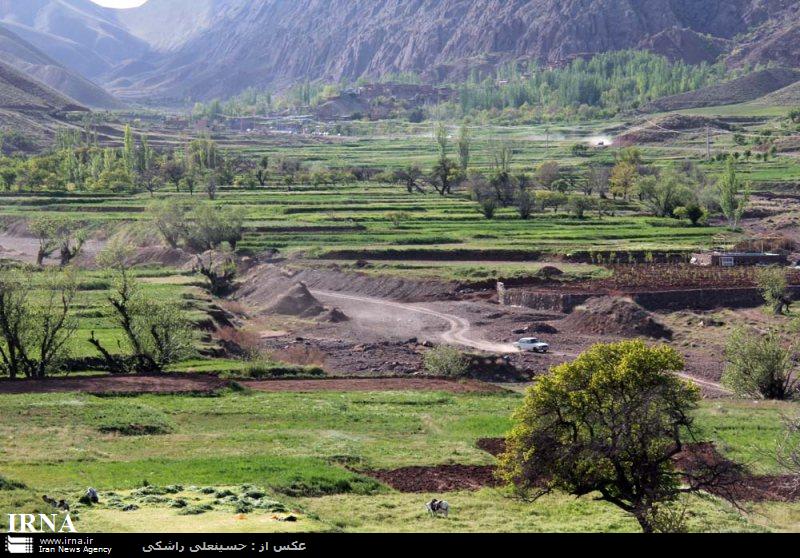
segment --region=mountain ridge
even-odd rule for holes
[[[76,72],[66,68],[32,45],[0,24],[0,52],[5,62],[59,92],[90,108],[109,109],[121,108],[123,104],[100,87]]]
[[[474,70],[489,76],[502,64],[558,66],[577,58],[614,50],[643,49],[693,64],[725,59],[732,67],[770,62],[800,68],[800,24],[800,9],[794,0],[531,0],[150,0],[139,8],[120,10],[101,8],[86,0],[25,0],[21,10],[21,0],[0,0],[0,20],[60,63],[105,86],[112,93],[122,98],[185,101],[229,97],[248,87],[281,89],[303,81],[353,81],[363,78],[374,80],[393,73],[414,72],[425,81],[461,80]]]
[[[736,37],[763,28],[766,34],[777,32],[768,25],[793,4],[786,0],[646,0],[266,0],[257,3],[238,0],[221,0],[226,9],[214,24],[164,55],[146,71],[109,84],[111,90],[123,96],[162,96],[197,99],[229,96],[249,86],[281,88],[304,80],[353,81],[360,78],[372,79],[397,72],[417,72],[427,81],[467,75],[472,67],[494,68],[507,62],[561,66],[574,58],[612,50],[647,48],[668,57],[710,62],[732,48]]]

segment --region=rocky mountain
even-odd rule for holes
[[[0,25],[0,53],[4,62],[40,81],[46,85],[88,107],[104,109],[120,108],[123,104],[98,86],[74,71],[66,68],[29,43],[7,29]]]
[[[690,64],[699,64],[703,62],[713,62],[720,58],[723,54],[729,51],[733,44],[732,40],[700,33],[687,28],[672,27],[656,34],[647,37],[639,44],[637,48],[660,54],[673,61],[681,60]]]
[[[126,96],[168,96],[178,99],[224,97],[250,86],[281,86],[306,79],[349,80],[411,70],[431,79],[465,75],[470,68],[492,68],[508,60],[552,65],[563,64],[576,57],[610,50],[645,48],[692,62],[711,61],[733,49],[737,36],[763,28],[760,32],[775,38],[787,25],[781,16],[796,3],[790,0],[262,0],[203,0],[204,9],[215,3],[215,20],[209,24],[201,15],[206,30],[177,33],[183,41],[162,41],[155,46],[167,52],[139,72],[116,74],[109,87]],[[163,31],[145,31],[148,19],[139,19],[139,37],[161,36]],[[771,56],[775,51],[751,48],[748,62],[763,61],[759,51]],[[165,0],[150,0],[151,9],[166,15]],[[786,65],[800,65],[800,60],[790,51],[781,61]],[[132,21],[130,12],[120,21]]]

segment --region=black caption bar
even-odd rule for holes
[[[651,551],[656,536],[660,547],[686,548],[687,543],[694,549],[707,544],[717,552],[729,544],[739,550],[763,548],[765,535],[624,535],[484,534],[445,535],[427,534],[265,534],[220,535],[210,534],[83,534],[57,535],[9,533],[5,535],[5,552],[9,554],[30,555],[126,556],[264,556],[276,554],[301,557],[309,556],[352,555],[373,555],[388,552],[394,554],[407,552],[412,556],[428,555],[432,552],[463,553],[488,555],[494,558],[497,552],[517,552],[527,548],[526,554],[545,554],[557,548],[560,556],[565,550],[582,549],[597,549],[598,545],[624,543],[615,547],[615,554],[641,556],[641,551]]]

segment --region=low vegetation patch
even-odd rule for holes
[[[0,490],[5,491],[15,490],[20,489],[25,489],[26,485],[21,482],[9,479],[3,476],[0,476]]]
[[[432,375],[456,378],[465,376],[469,370],[469,360],[462,351],[454,347],[448,346],[439,346],[426,352],[424,356],[424,363],[425,371]]]
[[[157,435],[170,433],[174,431],[174,426],[167,416],[162,412],[150,407],[135,403],[127,403],[111,407],[102,406],[89,412],[89,420],[99,432],[110,434],[118,434],[124,436]]]
[[[224,372],[219,376],[224,379],[267,379],[290,378],[317,378],[324,377],[325,373],[323,369],[317,366],[312,366],[289,364],[262,357],[249,360],[243,362],[240,369],[232,369]]]

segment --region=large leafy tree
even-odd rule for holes
[[[646,533],[655,530],[654,511],[686,491],[699,490],[722,476],[713,471],[695,471],[686,485],[683,481],[688,473],[676,471],[672,460],[684,447],[684,438],[692,429],[691,413],[699,399],[699,390],[673,374],[684,367],[683,359],[672,349],[666,346],[651,347],[638,340],[596,345],[573,361],[556,367],[529,390],[522,406],[514,415],[515,426],[508,436],[506,453],[501,456],[501,474],[508,481],[525,491],[537,488],[540,494],[553,490],[561,490],[577,496],[598,493],[602,499],[632,514]]]

